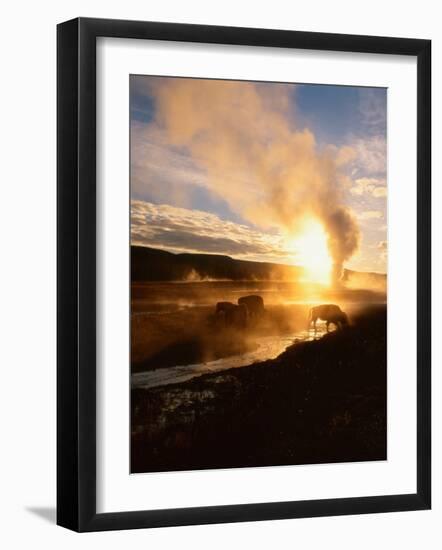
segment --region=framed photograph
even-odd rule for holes
[[[76,532],[430,509],[431,503],[430,231],[431,45],[429,40],[81,18],[58,25],[58,524]]]

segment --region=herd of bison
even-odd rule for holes
[[[259,319],[264,315],[265,311],[263,298],[258,295],[247,295],[239,298],[237,304],[226,301],[217,302],[215,310],[217,320],[229,327],[246,328],[251,321]],[[332,323],[340,330],[349,324],[348,317],[346,313],[338,306],[334,304],[324,304],[310,308],[308,319],[308,329],[312,326],[316,330],[318,320],[325,321],[327,332],[329,331],[329,327]]]

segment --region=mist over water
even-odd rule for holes
[[[140,283],[132,286],[132,388],[147,388],[184,382],[201,375],[250,365],[278,357],[288,347],[296,342],[321,338],[326,332],[324,323],[318,322],[317,332],[307,328],[308,311],[312,306],[326,302],[337,303],[350,315],[368,303],[385,303],[385,294],[371,291],[345,289],[331,290],[319,285],[304,285],[296,283],[249,281],[245,282],[214,281],[194,283]],[[252,294],[260,295],[265,302],[266,314],[263,320],[245,330],[226,330],[218,325],[213,326],[216,302],[223,301],[237,302],[239,297]]]
[[[134,373],[131,382],[132,388],[149,388],[183,382],[205,374],[224,371],[233,368],[239,368],[278,357],[286,348],[294,343],[301,341],[308,341],[322,337],[326,333],[325,326],[319,326],[315,334],[313,329],[300,331],[290,335],[284,335],[262,336],[259,340],[258,346],[256,350],[211,361],[162,369],[157,369],[148,372]]]

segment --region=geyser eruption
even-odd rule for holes
[[[297,88],[293,85],[191,79],[159,78],[150,80],[149,93],[155,97],[156,117],[145,132],[153,133],[166,144],[190,153],[195,162],[206,171],[208,188],[227,201],[231,209],[256,226],[277,229],[284,235],[296,235],[302,228],[303,221],[309,217],[319,220],[328,236],[328,248],[334,264],[334,278],[339,281],[343,265],[358,249],[360,234],[356,220],[351,211],[342,205],[341,191],[347,180],[341,169],[352,158],[353,152],[350,147],[339,148],[332,146],[318,148],[311,130],[297,128],[293,110],[293,96]]]
[[[339,283],[343,274],[343,266],[345,261],[350,259],[359,246],[360,236],[360,232],[355,218],[349,210],[342,205],[338,205],[328,212],[324,212],[323,221],[328,237],[328,247],[334,263],[333,267],[332,280],[334,284]]]

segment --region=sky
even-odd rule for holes
[[[330,252],[335,263],[343,267],[364,271],[386,272],[387,248],[386,117],[387,89],[301,84],[263,83],[156,77],[132,75],[130,79],[131,165],[131,243],[172,251],[224,254],[241,259],[296,264],[302,261],[295,239],[304,231],[309,220],[315,220],[324,228]]]

